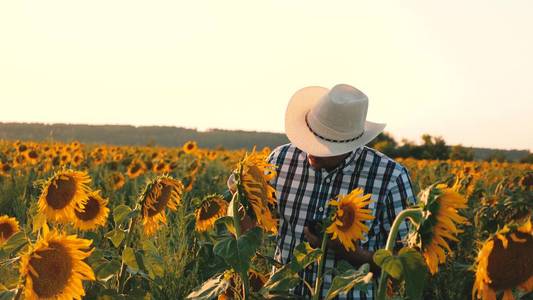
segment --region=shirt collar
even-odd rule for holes
[[[328,172],[324,169],[319,170],[324,173],[333,173],[341,171],[344,173],[349,173],[354,171],[355,169],[355,165],[358,159],[362,152],[363,148],[363,146],[360,147],[352,151],[345,159],[340,166],[331,171],[332,172]],[[302,153],[304,157],[303,157],[307,162],[307,155],[303,150]],[[308,167],[311,168],[311,166]]]

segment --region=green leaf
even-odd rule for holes
[[[18,252],[19,251],[28,244],[28,241],[23,231],[19,231],[13,235],[1,246],[0,247],[0,259],[2,259],[10,256]]]
[[[299,276],[289,265],[286,265],[276,271],[268,280],[262,288],[261,291],[262,294],[267,294],[279,292],[285,292],[292,288],[294,288],[297,284],[301,282],[301,278]]]
[[[403,266],[401,261],[399,257],[395,256],[388,250],[381,249],[376,251],[373,257],[375,263],[391,276],[396,279],[400,279],[402,275],[403,271]]]
[[[404,271],[403,277],[405,281],[406,287],[406,293],[409,299],[422,299],[422,296],[428,272],[423,256],[419,252],[414,249],[405,247],[400,250],[398,256],[402,263]]]
[[[107,262],[100,265],[95,271],[96,278],[100,281],[106,282],[119,272],[121,267],[121,263],[115,260],[112,260]]]
[[[123,252],[122,255],[122,259],[125,264],[134,272],[138,272],[140,269],[139,263],[138,263],[135,251],[131,248],[130,247],[126,247]]]
[[[0,300],[9,300],[14,299],[14,298],[16,294],[16,290],[9,290],[5,291],[0,291]]]
[[[148,273],[148,275],[151,279],[155,279],[157,277],[161,277],[163,276],[165,271],[165,267],[163,258],[155,253],[151,252],[147,252],[143,257],[143,262]]]
[[[298,264],[300,270],[306,267],[314,262],[319,258],[321,254],[321,250],[319,248],[313,249],[308,242],[303,242],[296,246],[293,252],[294,259],[293,261]]]
[[[106,233],[105,236],[106,238],[110,239],[114,247],[118,248],[123,240],[124,240],[126,234],[125,233],[123,230],[117,227],[117,228],[113,230]]]
[[[233,237],[227,237],[217,242],[213,248],[213,252],[217,255],[222,257],[226,262],[230,266],[240,273],[243,273],[248,271],[251,259],[254,255],[256,250],[260,246],[262,238],[262,231],[259,227],[255,227],[244,234],[237,240]]]
[[[113,217],[116,225],[122,224],[132,216],[131,214],[132,210],[129,206],[123,205],[119,205],[113,209]]]
[[[220,274],[211,278],[205,282],[198,288],[189,294],[185,299],[205,300],[209,300],[217,297],[225,291],[229,286],[229,282],[224,279],[224,274]]]
[[[372,273],[369,273],[369,264],[364,264],[357,270],[353,268],[342,273],[338,275],[333,278],[331,286],[327,293],[326,300],[334,299],[339,293],[343,292],[347,292],[354,288],[364,286],[368,284],[372,281]]]

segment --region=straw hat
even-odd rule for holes
[[[285,131],[292,144],[311,155],[325,157],[340,155],[352,151],[374,139],[385,128],[386,124],[366,121],[368,105],[368,97],[356,88],[346,84],[338,84],[331,89],[315,86],[306,87],[299,90],[292,96],[286,110],[285,119]]]

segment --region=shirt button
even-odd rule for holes
[[[323,210],[323,207],[319,207],[318,211],[319,209],[319,212],[323,212],[324,208]]]
[[[329,184],[331,181],[331,179],[330,178],[326,178],[325,182]]]

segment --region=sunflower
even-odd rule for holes
[[[533,248],[533,232],[530,218],[527,222],[520,226],[513,225],[509,226],[507,225],[484,243],[478,253],[476,261],[477,268],[475,276],[475,280],[472,292],[472,299],[476,299],[491,300],[496,300],[496,291],[504,291],[503,299],[509,300],[514,299],[512,289],[517,288],[527,293],[533,291],[533,256],[531,255]]]
[[[165,208],[167,207],[172,210],[176,210],[181,200],[181,196],[184,188],[182,182],[167,176],[163,175],[157,177],[146,185],[145,190],[141,195],[142,215],[142,223],[144,227],[144,231],[146,235],[153,235],[159,226],[159,222],[166,224]]]
[[[197,143],[194,141],[189,141],[185,143],[182,148],[183,148],[183,151],[188,154],[194,153],[198,148]]]
[[[10,164],[6,162],[0,162],[0,175],[5,175],[5,176],[9,175],[12,168]]]
[[[45,183],[38,201],[39,213],[44,213],[48,219],[61,222],[75,219],[74,211],[77,209],[82,209],[87,201],[90,188],[87,185],[91,180],[88,174],[85,172],[70,170],[62,170],[57,172]]]
[[[75,210],[75,221],[74,223],[75,227],[81,230],[91,230],[95,229],[99,226],[105,225],[109,213],[109,209],[107,206],[108,201],[102,198],[99,191],[93,191],[88,194],[88,199],[83,209],[79,210]]]
[[[411,234],[409,238],[409,245],[420,248],[431,274],[437,273],[439,264],[444,263],[446,259],[446,254],[445,249],[450,255],[452,251],[445,239],[455,241],[459,241],[455,236],[463,231],[456,227],[457,224],[465,224],[468,219],[458,214],[458,209],[467,208],[466,199],[453,188],[448,188],[446,184],[433,185],[423,191],[421,199],[420,199],[423,212],[423,220],[419,225],[416,231]]]
[[[13,217],[10,217],[6,215],[2,215],[4,216],[0,216],[0,245],[1,245],[6,241],[13,235],[19,231],[20,229],[18,221]]]
[[[273,187],[268,182],[276,176],[275,165],[267,163],[262,156],[254,151],[250,154],[245,156],[245,157],[240,163],[242,170],[241,177],[242,189],[256,217],[258,225],[265,230],[274,234],[277,234],[277,222],[272,215],[268,205],[275,205],[276,201],[274,197],[275,191]]]
[[[370,198],[371,194],[363,195],[363,188],[356,188],[347,195],[338,195],[337,200],[333,199],[329,202],[329,206],[336,206],[337,208],[334,214],[332,224],[326,228],[326,233],[332,234],[332,239],[339,239],[346,250],[356,251],[354,242],[363,239],[363,232],[367,233],[370,229],[363,223],[367,220],[371,220],[375,218],[371,215],[371,210],[366,208],[372,201]]]
[[[146,165],[140,160],[133,160],[128,167],[127,171],[127,175],[132,179],[133,179],[139,176],[144,172],[146,171]]]
[[[111,185],[114,190],[118,190],[122,188],[123,187],[125,183],[125,179],[123,174],[119,172],[114,172],[109,176],[109,180]]]
[[[24,152],[24,156],[25,155],[28,162],[33,165],[37,164],[39,160],[39,153],[34,149],[29,149],[28,151]]]
[[[49,231],[45,230],[43,237],[39,240],[21,257],[20,273],[25,281],[24,291],[26,299],[81,299],[85,294],[81,280],[95,280],[95,276],[93,271],[89,265],[83,261],[93,252],[88,250],[93,241],[79,238],[75,235],[67,235],[53,231]]]
[[[228,206],[228,202],[224,200],[221,196],[217,195],[213,195],[207,197],[203,200],[201,205],[195,210],[196,222],[196,230],[200,232],[207,231],[214,227],[215,221],[221,217],[225,216],[227,211]]]

